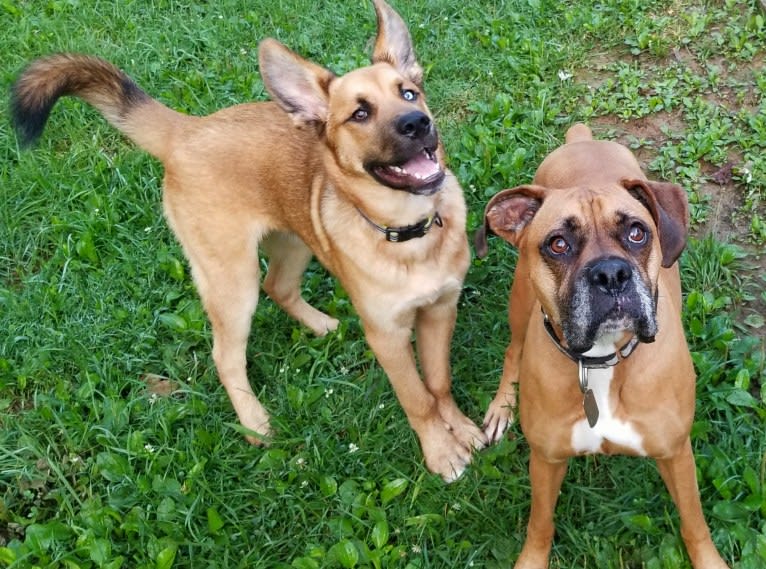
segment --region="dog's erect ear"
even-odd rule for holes
[[[327,119],[328,107],[328,94],[329,84],[336,76],[330,71],[302,58],[274,39],[264,39],[259,46],[259,66],[265,87],[279,106],[292,116],[295,122],[300,125],[325,123]]]
[[[421,67],[417,62],[409,31],[404,21],[384,0],[373,0],[377,16],[378,32],[372,57],[372,63],[379,63],[384,62],[390,64],[419,87],[422,87],[423,71]]]
[[[649,210],[653,217],[658,230],[662,256],[662,267],[671,267],[681,254],[686,244],[689,221],[689,208],[685,190],[676,184],[662,182],[622,179],[622,185]]]
[[[510,189],[503,190],[491,198],[485,209],[484,222],[475,235],[474,242],[477,255],[480,259],[488,253],[487,237],[490,233],[494,233],[518,248],[524,230],[539,209],[547,193],[547,189],[541,186],[533,185],[525,185]]]

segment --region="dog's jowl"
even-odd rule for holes
[[[681,323],[681,289],[677,260],[686,243],[688,208],[685,191],[677,185],[647,180],[631,151],[615,142],[593,140],[589,128],[576,124],[567,132],[566,143],[543,160],[531,184],[497,193],[486,206],[484,227],[477,233],[477,251],[486,253],[486,235],[491,231],[519,248],[519,258],[511,290],[509,318],[512,338],[506,353],[500,386],[485,418],[484,428],[491,442],[499,438],[511,419],[519,384],[519,421],[530,448],[531,509],[526,538],[516,569],[546,568],[554,531],[553,512],[570,456],[621,453],[655,458],[660,473],[680,513],[681,533],[694,569],[722,569],[727,567],[715,548],[703,517],[690,438],[695,404],[695,375]]]
[[[246,347],[260,286],[258,248],[266,253],[269,265],[262,288],[291,315],[320,336],[335,329],[338,321],[310,306],[300,295],[300,278],[313,254],[342,282],[362,320],[366,338],[389,379],[422,446],[428,468],[450,481],[462,473],[474,449],[484,445],[487,436],[457,408],[451,394],[450,348],[458,298],[470,257],[465,232],[465,207],[461,189],[453,174],[446,169],[443,149],[422,90],[423,73],[415,57],[408,30],[400,17],[383,0],[374,0],[379,26],[371,64],[341,76],[303,59],[273,39],[262,41],[259,50],[260,71],[273,102],[241,104],[201,118],[177,113],[146,94],[125,73],[100,58],[69,54],[54,55],[31,62],[13,86],[12,109],[17,132],[29,143],[39,136],[55,101],[64,94],[82,98],[99,110],[111,124],[163,163],[165,170],[163,202],[166,216],[184,251],[213,330],[213,355],[219,375],[242,425],[251,431],[250,442],[259,443],[272,435],[268,413],[254,394],[246,375]],[[414,329],[422,379],[410,339]]]

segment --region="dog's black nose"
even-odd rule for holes
[[[412,111],[399,117],[396,124],[396,129],[399,134],[414,139],[421,138],[430,132],[431,120],[428,115],[420,111]]]
[[[622,259],[611,257],[596,262],[590,268],[588,276],[589,282],[603,292],[609,294],[617,294],[623,292],[632,275],[632,269],[629,263]]]

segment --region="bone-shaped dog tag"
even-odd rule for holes
[[[588,423],[592,429],[598,421],[599,411],[593,390],[591,389],[587,389],[584,394],[583,406]]]

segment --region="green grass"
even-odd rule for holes
[[[528,450],[517,425],[500,445],[481,452],[461,481],[447,487],[424,469],[416,439],[372,355],[344,291],[316,264],[305,277],[306,295],[343,320],[338,332],[316,340],[264,298],[258,310],[248,358],[253,385],[272,413],[279,432],[269,450],[249,447],[237,431],[235,416],[212,366],[210,331],[178,247],[160,215],[161,169],[79,102],[63,101],[57,108],[38,147],[21,152],[6,116],[8,88],[27,60],[54,51],[71,50],[103,55],[130,73],[147,91],[175,108],[197,114],[265,96],[257,68],[257,42],[274,35],[301,53],[342,73],[366,62],[374,32],[373,8],[365,0],[184,3],[161,0],[114,2],[0,1],[0,90],[0,469],[0,566],[54,568],[407,567],[508,567],[520,551],[529,507]],[[478,226],[486,199],[500,189],[529,181],[542,157],[559,143],[568,124],[588,120],[599,135],[618,139],[633,147],[652,177],[683,183],[693,204],[694,237],[682,260],[687,332],[699,376],[697,413],[692,436],[704,509],[717,546],[736,569],[760,569],[766,557],[766,389],[764,379],[764,198],[766,194],[766,75],[764,71],[766,28],[757,2],[605,0],[600,2],[399,0],[394,3],[409,23],[450,160],[465,189],[471,230]],[[573,460],[560,497],[552,567],[677,569],[689,567],[679,535],[677,515],[651,461],[618,457]],[[486,260],[473,262],[461,301],[453,355],[456,397],[465,411],[479,422],[496,386],[508,337],[505,306],[516,253],[496,239]],[[147,381],[160,377],[178,388],[170,397],[154,394]]]

